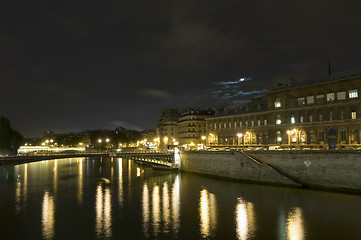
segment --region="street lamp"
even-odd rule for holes
[[[240,141],[243,136],[243,134],[242,133],[238,133],[237,135],[238,139],[238,145],[242,144],[241,143],[241,141]]]

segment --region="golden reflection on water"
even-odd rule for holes
[[[98,238],[111,238],[112,234],[112,227],[111,223],[112,219],[111,212],[111,195],[109,187],[105,186],[105,188],[102,184],[98,184],[96,194],[96,231]]]
[[[200,193],[199,209],[200,219],[200,231],[203,238],[206,238],[212,236],[216,228],[217,220],[217,209],[215,195],[211,193],[209,193],[206,189],[202,189]]]
[[[236,228],[237,238],[240,239],[251,239],[255,232],[255,216],[253,203],[249,202],[245,202],[242,198],[238,198],[238,202],[236,206],[235,214]]]
[[[22,207],[26,204],[27,199],[28,181],[28,172],[27,167],[28,167],[27,163],[22,165],[18,165],[14,168],[17,169],[15,173],[16,175],[16,180],[15,199],[15,212],[17,213],[21,212]]]
[[[143,219],[143,230],[145,235],[148,236],[148,225],[150,212],[149,211],[149,192],[148,185],[146,184],[144,184],[143,188],[142,201]]]
[[[153,223],[152,221],[153,227],[153,231],[155,235],[159,232],[159,227],[161,218],[160,213],[160,202],[159,191],[159,187],[160,186],[156,185],[153,187],[152,200],[152,217]]]
[[[119,159],[118,160],[118,184],[119,182],[118,187],[118,201],[120,206],[123,206],[123,173],[122,162],[122,158],[121,158]]]
[[[286,228],[287,232],[287,239],[292,240],[298,240],[305,239],[305,233],[303,221],[303,216],[302,209],[297,207],[292,209],[288,212],[287,220],[287,224]]]
[[[177,234],[179,230],[179,216],[180,206],[179,183],[179,179],[177,175],[172,189],[172,195],[170,195],[169,186],[167,181],[163,182],[162,186],[155,184],[151,188],[146,182],[143,186],[142,201],[143,227],[143,231],[146,237],[149,237],[149,230],[151,226],[151,228],[154,236],[161,232],[169,232],[173,229],[173,234]],[[149,188],[152,189],[151,196]]]
[[[169,183],[165,182],[163,184],[163,193],[162,206],[163,218],[164,224],[163,228],[165,232],[167,232],[169,227],[170,221],[170,202],[168,190],[168,184]]]
[[[172,192],[172,228],[174,233],[178,233],[180,225],[180,183],[179,176],[177,175],[174,182]]]
[[[77,160],[78,164],[78,199],[79,205],[82,205],[83,195],[83,162],[81,158]]]
[[[55,208],[54,197],[50,195],[48,191],[45,191],[44,193],[42,205],[42,232],[44,239],[52,239],[54,236],[55,215]]]

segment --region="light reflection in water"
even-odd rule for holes
[[[83,162],[81,158],[77,160],[78,164],[78,200],[80,206],[82,204],[83,192]]]
[[[159,232],[159,227],[161,218],[160,213],[160,202],[159,191],[159,187],[160,186],[156,185],[153,187],[152,200],[152,213],[153,227],[153,231],[155,235]]]
[[[54,195],[56,194],[57,190],[57,176],[58,172],[57,170],[58,160],[56,160],[54,161],[53,174],[53,189]]]
[[[174,234],[178,233],[179,229],[180,222],[179,218],[180,212],[180,207],[179,180],[177,175],[172,191],[172,196],[170,196],[169,187],[167,180],[163,182],[162,188],[155,184],[153,187],[151,196],[149,192],[149,187],[147,183],[143,184],[142,201],[143,231],[146,237],[150,237],[149,230],[149,226],[153,231],[153,236],[155,236],[161,231],[167,233],[172,229]]]
[[[15,172],[16,176],[16,180],[15,199],[15,212],[18,213],[20,212],[24,204],[26,203],[27,199],[28,176],[27,167],[28,167],[27,164],[23,164],[25,165],[20,165],[16,166],[17,171]],[[21,168],[24,167],[24,169]]]
[[[295,208],[294,208],[288,212],[287,223],[287,239],[292,240],[298,240],[305,239],[305,234],[303,220],[303,216],[302,209],[301,209],[297,207]]]
[[[54,197],[50,195],[48,191],[45,191],[44,193],[42,205],[42,232],[44,239],[52,239],[54,236],[55,215],[55,208]]]
[[[140,169],[141,168],[137,167],[137,177],[140,177],[141,173]]]
[[[118,179],[119,177],[118,182],[119,182],[118,187],[118,197],[119,205],[122,206],[123,206],[123,174],[122,163],[122,159],[120,159],[122,158],[118,159]]]
[[[245,202],[242,198],[238,198],[238,201],[235,212],[236,228],[237,238],[240,239],[251,239],[255,232],[255,220],[253,203],[249,202]]]
[[[215,195],[211,193],[209,193],[206,189],[202,189],[200,193],[199,209],[200,219],[200,231],[203,238],[206,238],[211,236],[214,232],[216,228],[217,220],[217,209]]]
[[[168,232],[169,225],[170,221],[170,207],[169,209],[170,204],[169,201],[170,201],[169,197],[168,188],[168,184],[169,183],[165,182],[163,184],[163,190],[162,207],[163,216],[164,226],[164,232]]]
[[[148,236],[148,225],[150,212],[149,211],[149,192],[148,185],[146,184],[144,184],[143,189],[142,201],[143,219],[143,229],[145,236]]]
[[[96,194],[96,231],[98,238],[111,238],[112,234],[112,229],[111,223],[112,219],[111,212],[111,198],[110,189],[107,187],[103,187],[103,185],[102,184],[98,184]]]
[[[19,164],[16,168],[15,174],[17,178],[15,196],[15,212],[18,213],[21,211],[21,179],[20,170],[20,166]]]
[[[177,175],[174,182],[172,192],[172,225],[173,231],[174,233],[178,233],[180,225],[180,218],[179,220],[180,212],[180,185],[179,176]]]

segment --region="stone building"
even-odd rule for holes
[[[178,136],[177,143],[179,140],[179,146],[181,146],[188,150],[199,150],[204,149],[206,141],[206,122],[205,118],[209,116],[214,114],[214,110],[201,110],[187,109],[181,113],[178,119],[177,126]]]
[[[169,149],[173,148],[176,142],[177,136],[177,123],[179,115],[180,115],[178,109],[167,109],[163,111],[158,122],[159,140],[158,138],[159,144],[159,148],[162,149]]]
[[[352,73],[348,75],[341,74],[334,75],[305,84],[295,84],[292,80],[286,85],[278,85],[278,88],[266,93],[266,104],[259,103],[258,107],[244,108],[237,112],[219,114],[206,118],[206,125],[207,145],[213,147],[250,148],[265,148],[271,146],[280,146],[285,149],[339,149],[360,148],[361,114],[361,102],[360,98],[361,78],[361,73]],[[252,107],[258,105],[251,102]]]

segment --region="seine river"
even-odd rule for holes
[[[217,239],[361,239],[361,196],[335,193],[239,183],[184,173],[175,173],[156,171],[151,168],[140,166],[130,160],[115,158],[71,158],[31,163],[13,166],[0,167],[0,239]]]

